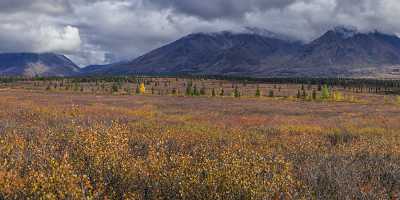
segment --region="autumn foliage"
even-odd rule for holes
[[[218,97],[210,98],[146,95],[126,96],[117,96],[113,94],[99,98],[91,94],[75,94],[12,89],[1,91],[0,106],[0,199],[222,199],[390,199],[399,198],[400,184],[400,146],[399,133],[400,107],[395,104],[383,104],[374,100],[358,104],[346,101],[337,93],[332,94],[341,101],[311,101],[280,99],[274,95],[267,98],[254,98],[255,90],[249,93],[253,98],[222,98]]]

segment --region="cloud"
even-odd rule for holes
[[[340,25],[354,26],[361,30],[366,31],[377,29],[383,31],[393,33],[400,33],[400,2],[395,0],[247,0],[112,0],[1,0],[0,4],[0,52],[31,51],[37,52],[50,51],[66,54],[81,66],[89,64],[98,64],[123,60],[132,59],[150,50],[173,41],[192,32],[202,32],[228,30],[238,30],[245,26],[254,26],[289,35],[304,40],[311,40],[335,26]]]
[[[32,34],[35,35],[33,43],[33,50],[39,52],[72,52],[80,48],[81,42],[80,36],[78,28],[70,26],[66,26],[62,29],[58,29],[54,27],[48,26],[44,26],[46,27],[41,27],[37,30],[33,30]]]
[[[248,13],[275,8],[281,8],[295,1],[293,0],[271,0],[267,1],[263,0],[203,0],[200,1],[196,0],[189,0],[185,1],[177,0],[148,0],[151,2],[162,7],[166,7],[173,8],[177,12],[183,13],[189,15],[196,16],[208,20],[223,18],[239,19]]]

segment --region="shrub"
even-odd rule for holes
[[[396,104],[400,105],[400,96],[396,96]]]
[[[355,135],[347,132],[335,132],[327,135],[327,139],[330,145],[334,146],[338,145],[349,144],[353,142],[354,140],[358,139],[358,136]]]

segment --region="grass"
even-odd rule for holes
[[[394,199],[399,198],[400,184],[400,107],[394,104],[385,104],[370,100],[378,97],[372,95],[362,98],[369,100],[362,103],[338,102],[293,101],[276,98],[228,98],[161,96],[155,95],[125,96],[102,94],[29,90],[19,87],[0,91],[0,199]]]

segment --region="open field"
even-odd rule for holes
[[[242,98],[229,97],[234,88],[231,83],[205,83],[209,95],[194,97],[184,97],[184,86],[179,86],[181,94],[172,95],[168,92],[152,94],[148,87],[145,95],[126,95],[124,89],[113,92],[101,88],[101,84],[84,87],[83,91],[65,89],[66,85],[48,88],[49,82],[37,83],[28,82],[15,84],[2,85],[0,92],[0,199],[247,199],[396,199],[400,197],[400,106],[393,95],[385,98],[381,94],[358,93],[342,90],[343,94],[358,99],[353,101],[311,101],[294,98],[300,85],[257,85],[263,92],[263,97],[255,98],[256,85],[241,86]],[[224,88],[228,95],[211,97],[209,88]],[[268,90],[274,90],[274,97],[268,97]],[[307,91],[317,90],[315,85]],[[168,89],[158,89],[154,91],[165,91]],[[166,87],[163,82],[160,87]]]

